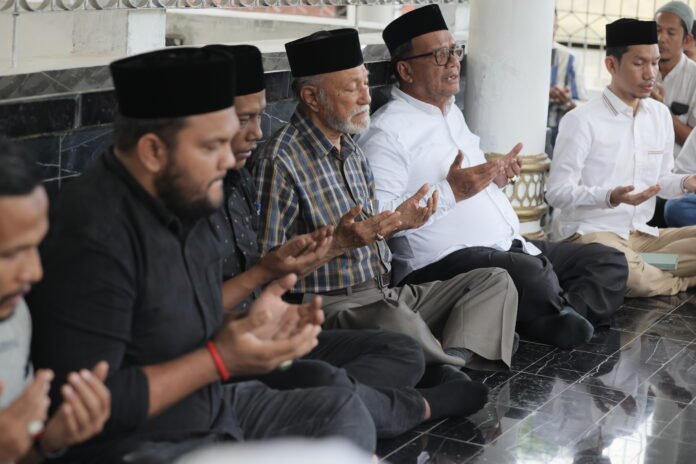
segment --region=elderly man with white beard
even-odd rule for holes
[[[369,124],[369,103],[368,73],[364,65],[357,30],[343,29],[319,32],[286,45],[298,107],[288,124],[270,138],[256,163],[255,176],[261,206],[259,239],[264,252],[277,247],[293,236],[310,232],[328,225],[335,225],[334,240],[322,266],[302,278],[294,288],[293,298],[308,301],[316,295],[322,295],[327,328],[362,329],[387,329],[411,335],[422,345],[428,363],[463,366],[476,356],[509,364],[513,349],[518,293],[506,272],[499,269],[483,269],[445,281],[421,285],[389,288],[391,254],[384,240],[399,231],[419,227],[427,221],[437,207],[437,196],[432,196],[421,205],[429,186],[425,186],[391,211],[377,212],[373,178],[367,160],[349,134],[364,131]],[[482,407],[486,400],[487,387],[470,381],[457,369],[447,367],[439,369],[434,388],[422,390],[431,418],[469,414]]]

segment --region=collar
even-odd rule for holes
[[[178,235],[182,235],[184,228],[181,220],[170,211],[159,201],[150,195],[135,179],[115,155],[112,146],[108,150],[103,157],[106,168],[112,171],[125,183],[128,188],[147,208],[151,210],[161,223],[168,229]]]
[[[357,150],[357,146],[349,134],[343,134],[341,137],[341,148],[340,153],[330,141],[326,135],[317,127],[298,105],[291,119],[290,123],[297,129],[300,134],[310,144],[310,152],[315,156],[322,158],[330,154],[332,154],[338,158],[344,160],[346,159]]]
[[[618,97],[607,86],[602,93],[602,98],[605,105],[611,113],[615,116],[622,114],[632,119],[634,118],[633,108]],[[643,108],[643,101],[639,100],[637,115]]]
[[[675,79],[678,75],[682,74],[687,66],[688,58],[683,52],[679,61],[675,67],[663,78],[660,72],[658,70],[658,82],[664,82],[667,80],[671,80]]]
[[[392,88],[391,95],[394,100],[401,100],[418,109],[431,115],[443,117],[443,114],[439,108],[416,98],[399,89],[395,84]],[[452,96],[449,101],[444,116],[448,114],[456,98]]]

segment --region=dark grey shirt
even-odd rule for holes
[[[223,279],[227,280],[248,270],[258,262],[260,258],[258,238],[258,204],[254,185],[250,174],[246,168],[241,168],[236,170],[230,170],[226,177],[224,185],[225,195],[225,202],[222,209],[212,217],[213,223],[222,240],[223,248]],[[255,295],[251,295],[236,307],[233,310],[246,313]]]

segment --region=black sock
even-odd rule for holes
[[[559,313],[542,317],[539,318],[526,324],[524,330],[525,335],[541,342],[550,344],[563,349],[571,349],[581,345],[590,341],[594,333],[594,329],[591,323],[579,314],[570,306],[564,306]]]
[[[425,372],[417,385],[420,388],[427,388],[435,386],[454,380],[471,380],[469,376],[466,373],[462,372],[460,367],[446,364],[442,365],[426,366]]]
[[[431,412],[430,421],[453,416],[464,416],[469,415],[477,411],[483,407],[487,401],[488,389],[483,383],[461,380],[454,380],[435,387],[422,389],[418,390],[429,404]]]

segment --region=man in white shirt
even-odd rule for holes
[[[656,22],[622,19],[607,25],[607,55],[605,63],[612,77],[611,82],[602,95],[568,114],[562,121],[552,163],[547,193],[548,202],[560,211],[555,217],[554,228],[560,238],[579,243],[603,243],[624,251],[629,265],[627,296],[646,296],[675,294],[696,284],[696,227],[676,229],[659,229],[646,225],[655,208],[655,195],[659,192],[664,198],[675,198],[696,189],[696,177],[673,174],[673,125],[668,109],[649,97],[655,83],[660,55],[657,45]],[[647,264],[637,252],[662,252],[679,254],[678,269],[672,273]]]
[[[696,195],[692,194],[688,194],[680,198],[668,200],[665,204],[664,209],[664,220],[668,227],[680,227],[696,225]],[[694,130],[686,140],[679,154],[675,160],[674,172],[680,174],[691,174],[696,173],[696,132]]]
[[[610,316],[622,302],[626,276],[626,263],[622,256],[607,247],[580,247],[542,242],[528,242],[519,234],[519,221],[509,201],[501,189],[519,172],[520,164],[515,157],[522,147],[518,144],[504,160],[502,171],[486,160],[479,146],[479,138],[469,131],[461,111],[452,103],[459,88],[460,62],[464,51],[456,46],[438,7],[433,5],[417,9],[400,17],[385,28],[383,35],[391,54],[400,85],[392,89],[392,100],[373,115],[371,127],[358,141],[367,156],[375,178],[377,199],[381,210],[392,208],[426,184],[440,193],[438,209],[426,224],[419,228],[398,233],[389,241],[394,257],[394,282],[402,285],[447,279],[479,268],[498,267],[506,269],[517,286],[519,294],[517,329],[521,335],[564,348],[580,346],[593,335],[593,323],[608,323]]]
[[[694,18],[693,12],[687,4],[680,1],[671,1],[657,10],[655,17],[657,24],[659,54],[660,52],[659,71],[657,78],[657,83],[654,87],[651,96],[655,99],[662,102],[669,108],[675,134],[674,157],[678,155],[686,139],[696,124],[696,63],[690,60],[684,53],[685,46],[692,43],[694,39],[690,31]]]

